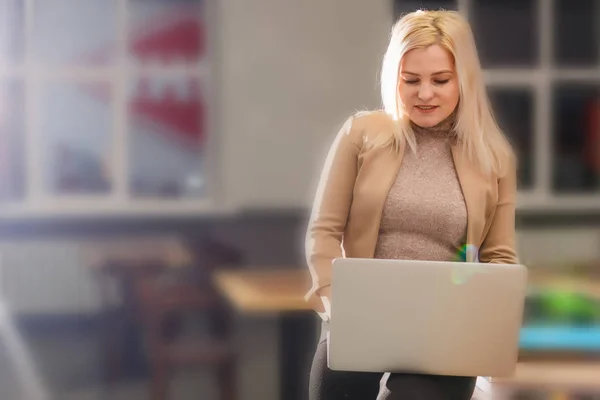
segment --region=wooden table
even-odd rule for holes
[[[243,270],[230,270],[224,269],[216,272],[214,276],[215,284],[224,296],[239,313],[252,316],[267,315],[277,315],[279,322],[279,364],[281,372],[280,391],[280,400],[306,400],[308,396],[308,375],[316,343],[317,317],[304,300],[304,295],[310,287],[310,276],[308,271],[288,268],[269,270],[247,267]]]
[[[223,270],[215,272],[214,279],[217,286],[239,312],[246,313],[265,313],[295,311],[305,311],[310,309],[304,299],[304,295],[310,289],[310,276],[308,272],[300,270],[276,270],[272,271],[258,270]]]

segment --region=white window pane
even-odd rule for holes
[[[6,64],[16,64],[23,62],[24,46],[24,4],[23,0],[0,0],[0,62]]]
[[[22,81],[0,81],[0,201],[10,201],[21,200],[25,194],[25,166],[26,162],[24,148],[25,141],[24,126],[24,93]]]
[[[113,127],[112,96],[109,84],[103,83],[58,82],[44,85],[37,107],[39,115],[39,129],[38,136],[41,140],[43,156],[42,163],[44,170],[44,189],[53,194],[95,194],[106,193],[111,190],[110,172],[113,165],[112,154],[112,131]]]
[[[101,65],[110,63],[115,59],[117,27],[116,6],[115,0],[39,0],[35,4],[35,48],[37,61],[50,64],[87,65]]]
[[[204,151],[205,123],[205,107],[199,82],[195,78],[183,77],[140,78],[133,82],[129,91],[129,178],[131,195],[141,197],[196,197],[205,195]]]

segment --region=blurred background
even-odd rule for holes
[[[303,253],[303,236],[317,180],[327,150],[341,123],[354,111],[379,107],[378,73],[391,26],[398,15],[423,7],[461,10],[472,22],[496,115],[520,154],[518,226],[520,259],[531,268],[530,291],[521,339],[521,361],[515,378],[497,383],[506,397],[595,399],[600,393],[600,179],[600,0],[449,0],[445,1],[359,0],[0,0],[0,400],[195,399],[250,400],[305,399],[307,372],[320,325],[301,299],[309,284]]]

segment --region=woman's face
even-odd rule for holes
[[[438,45],[433,45],[426,48],[412,50],[405,54],[400,65],[398,90],[400,98],[405,107],[405,113],[414,124],[423,127],[433,127],[449,116],[456,109],[459,99],[459,86],[452,55],[447,51]]]

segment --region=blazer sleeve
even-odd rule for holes
[[[319,181],[306,236],[305,246],[306,258],[312,279],[312,286],[305,298],[308,303],[318,311],[322,308],[317,291],[331,284],[332,263],[335,258],[342,257],[342,240],[352,201],[354,185],[358,170],[358,157],[361,146],[353,139],[356,135],[355,118],[351,116],[344,124],[338,133],[328,153]]]
[[[516,248],[515,219],[515,214],[517,186],[517,181],[516,164],[512,160],[504,176],[498,179],[498,201],[491,225],[487,235],[483,242],[479,256],[480,262],[511,264],[519,264]]]

